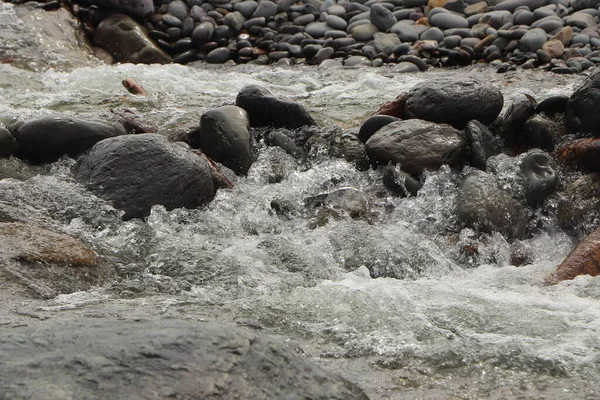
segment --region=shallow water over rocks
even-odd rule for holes
[[[279,149],[261,144],[258,158],[245,177],[234,178],[234,189],[220,190],[208,206],[191,210],[154,207],[147,220],[121,221],[121,213],[74,181],[71,170],[76,161],[67,157],[46,166],[24,167],[12,159],[1,165],[18,179],[0,179],[0,210],[15,218],[75,237],[95,251],[101,262],[115,269],[118,278],[103,286],[42,301],[1,292],[0,331],[76,318],[123,319],[177,319],[233,324],[280,338],[305,357],[359,385],[371,399],[404,398],[596,398],[599,394],[600,280],[585,275],[549,288],[541,283],[567,255],[578,239],[558,227],[552,206],[534,216],[538,227],[531,236],[510,242],[497,232],[480,236],[458,225],[454,212],[460,180],[469,170],[455,172],[446,167],[427,175],[418,197],[396,198],[385,192],[379,171],[357,171],[353,164],[315,150],[304,164]],[[510,72],[500,75],[485,67],[396,75],[386,68],[324,71],[311,68],[211,67],[118,65],[32,71],[1,64],[0,123],[58,112],[71,115],[113,118],[118,109],[130,109],[158,126],[159,133],[172,137],[197,125],[204,111],[232,103],[243,86],[254,83],[302,104],[326,132],[358,126],[384,102],[391,100],[423,80],[467,76],[497,84],[505,97],[505,108],[522,92],[540,100],[552,94],[570,94],[582,77],[550,75],[534,71]],[[489,164],[506,191],[518,191],[518,160],[499,154]],[[120,81],[133,76],[150,94],[145,98],[126,93]],[[528,262],[517,268],[511,260],[514,245],[524,249]],[[464,250],[476,243],[477,253]]]

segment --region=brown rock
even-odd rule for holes
[[[556,150],[556,158],[558,162],[566,166],[593,172],[600,172],[600,138],[588,138],[582,139],[574,140]]]
[[[565,27],[555,34],[552,38],[558,40],[565,46],[569,44],[573,37],[574,33],[573,34],[573,29],[569,26],[565,26]]]
[[[405,105],[407,94],[406,93],[398,95],[394,100],[387,102],[380,106],[379,110],[374,115],[387,115],[403,119],[405,115]]]
[[[71,293],[76,291],[87,290],[94,286],[104,283],[114,275],[114,271],[100,263],[95,253],[80,241],[69,236],[51,231],[29,224],[17,222],[0,223],[0,290],[12,289],[22,293],[24,291],[37,297],[50,298],[62,293]]]
[[[450,0],[429,0],[428,2],[428,6],[430,10],[439,7],[443,7],[448,1],[452,1]]]
[[[558,39],[552,39],[548,41],[542,46],[542,49],[548,53],[552,58],[560,58],[563,56],[564,50],[564,44]]]
[[[546,279],[546,283],[550,285],[558,283],[565,280],[570,280],[580,275],[587,275],[596,276],[600,274],[600,227],[598,227],[579,244],[565,259],[558,267],[556,271]]]
[[[465,14],[467,17],[478,14],[487,12],[488,8],[488,6],[487,2],[483,1],[470,5],[465,8]]]

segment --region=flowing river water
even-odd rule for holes
[[[457,226],[453,211],[461,173],[444,168],[428,175],[418,197],[396,199],[385,192],[378,171],[358,172],[351,163],[316,152],[306,166],[276,147],[263,147],[247,177],[237,177],[232,190],[220,190],[209,206],[193,210],[154,208],[147,221],[121,221],[120,213],[73,181],[70,169],[76,161],[66,157],[50,165],[21,170],[25,180],[0,179],[0,203],[18,212],[25,219],[80,238],[118,271],[120,279],[106,286],[44,300],[17,300],[1,295],[0,328],[15,324],[45,324],[68,318],[153,319],[175,318],[245,326],[280,338],[309,359],[361,386],[371,399],[523,399],[596,398],[600,397],[600,279],[585,276],[550,287],[541,284],[579,240],[560,230],[551,211],[539,217],[542,227],[531,237],[519,243],[533,256],[530,263],[519,268],[510,264],[510,243],[497,233],[478,238],[479,255],[461,254],[461,242],[473,234]],[[379,107],[422,80],[450,76],[476,76],[500,86],[507,104],[519,93],[529,93],[539,100],[551,94],[570,94],[582,77],[555,76],[535,71],[511,72],[501,75],[485,67],[394,76],[388,69],[347,69],[328,71],[302,67],[104,65],[35,71],[0,63],[0,124],[18,118],[56,113],[112,117],[111,110],[128,108],[158,125],[162,134],[195,126],[204,111],[232,102],[243,85],[254,83],[302,104],[326,131],[356,126]],[[349,187],[362,191],[367,201],[367,216],[355,219],[333,206],[328,220],[317,223],[303,200],[332,190]],[[128,94],[120,83],[132,76],[150,93],[146,98]],[[508,157],[500,156],[494,161],[509,186],[516,169]],[[284,216],[274,211],[273,200],[291,208]],[[399,278],[370,278],[369,269]]]

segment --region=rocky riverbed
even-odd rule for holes
[[[594,398],[600,393],[597,338],[600,328],[597,252],[598,190],[596,89],[600,73],[596,68],[580,75],[520,69],[498,74],[496,65],[398,74],[393,63],[381,57],[381,69],[364,65],[333,70],[306,66],[213,65],[195,61],[187,65],[104,64],[111,57],[86,43],[76,19],[55,3],[16,5],[0,3],[0,30],[10,39],[0,47],[3,92],[0,96],[0,353],[0,392],[5,398],[84,397],[329,398]],[[96,8],[84,3],[82,13],[110,10],[110,1]],[[430,67],[432,58],[418,58]]]

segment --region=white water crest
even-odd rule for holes
[[[70,318],[178,318],[236,324],[279,337],[308,358],[360,385],[372,399],[481,399],[597,398],[600,394],[600,280],[585,275],[549,288],[542,283],[574,246],[574,239],[560,229],[550,214],[533,237],[519,241],[532,257],[526,266],[511,266],[509,242],[498,233],[479,237],[457,225],[453,211],[461,173],[445,167],[428,175],[417,198],[393,198],[385,191],[378,171],[359,172],[345,160],[316,154],[308,168],[277,147],[263,148],[247,177],[236,177],[232,190],[220,190],[210,205],[200,209],[167,211],[156,205],[147,221],[121,221],[120,212],[73,181],[70,170],[76,161],[66,157],[49,166],[33,167],[33,178],[0,180],[0,204],[27,220],[45,225],[83,240],[119,272],[120,279],[102,288],[60,296],[48,301],[12,301],[8,298],[0,314],[0,323],[30,324]],[[541,99],[552,94],[569,94],[582,77],[555,76],[533,70],[500,74],[483,67],[396,76],[386,68],[324,71],[306,67],[282,68],[239,66],[161,66],[115,65],[32,72],[1,63],[0,123],[53,113],[111,118],[113,110],[128,108],[158,125],[160,134],[196,126],[203,111],[234,102],[239,89],[248,84],[259,84],[306,107],[323,128],[338,129],[357,126],[376,109],[422,80],[467,76],[494,83],[504,92],[506,105],[521,92]],[[366,200],[365,212],[357,217],[333,206],[324,213],[305,205],[312,196],[348,188],[359,190]],[[149,93],[148,98],[127,94],[120,81],[134,77]],[[477,240],[478,255],[470,255],[461,251],[467,240]],[[512,169],[508,166],[499,168],[509,182]]]

